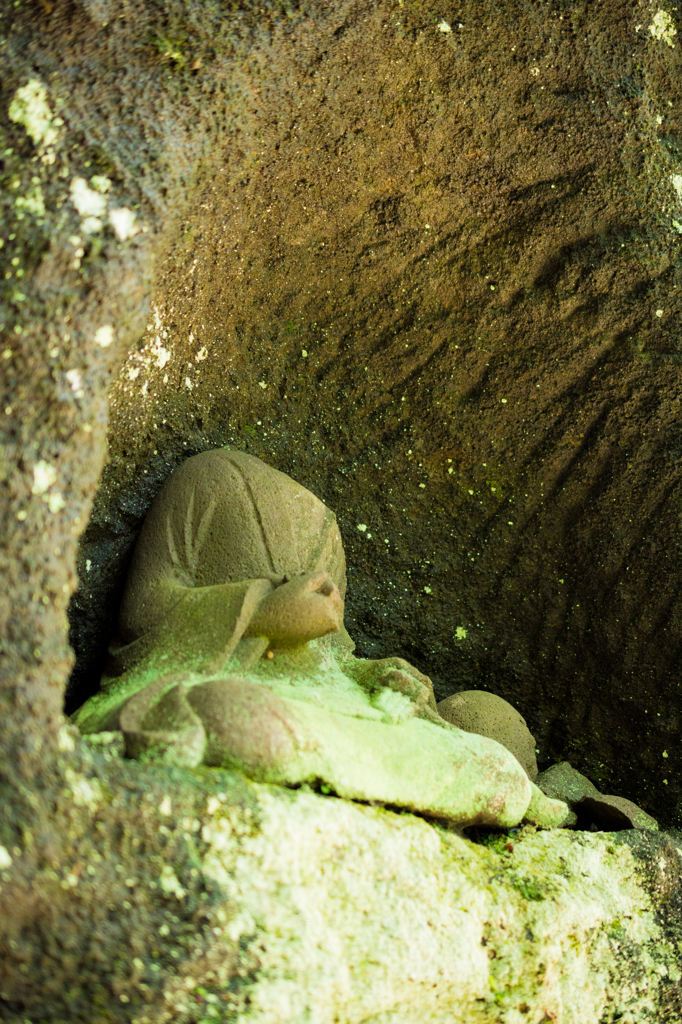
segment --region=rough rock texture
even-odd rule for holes
[[[78,750],[58,756],[60,712],[73,654],[67,641],[67,604],[79,663],[68,705],[73,708],[96,687],[128,557],[150,499],[184,454],[227,442],[263,457],[310,488],[337,512],[352,571],[349,624],[361,654],[402,655],[435,678],[439,699],[459,689],[486,688],[517,704],[542,750],[542,764],[567,757],[603,789],[626,794],[666,825],[680,820],[680,51],[676,11],[626,3],[48,1],[0,8],[0,841],[18,874],[1,919],[6,1019],[56,1019],[66,996],[89,1023],[114,993],[119,1020],[134,1018],[114,987],[142,982],[143,956],[160,920],[169,928],[162,963],[204,933],[203,902],[175,900],[175,920],[123,916],[126,905],[157,896],[127,883],[145,851],[166,840],[169,873],[196,866],[183,842],[144,824],[145,793],[134,768],[119,766],[101,780],[111,809],[95,821],[78,773]],[[673,907],[676,872],[658,876],[658,854],[644,860],[646,875]],[[176,806],[192,805],[190,780],[164,783]]]
[[[585,796],[578,804],[579,821],[580,825],[580,816],[584,813],[600,831],[616,831],[631,828],[657,830],[658,826],[657,821],[628,799],[618,796],[599,794]]]
[[[536,784],[549,796],[564,800],[572,807],[577,804],[586,796],[598,796],[599,792],[592,782],[566,762],[562,762],[552,766],[536,777]]]
[[[607,831],[614,831],[632,828],[658,830],[658,822],[626,797],[601,794],[592,782],[565,761],[549,768],[534,780],[541,791],[551,798],[565,801],[571,809],[572,815],[565,823],[570,827]]]
[[[16,552],[30,539],[35,554],[12,563],[12,581],[22,589],[18,670],[61,681],[68,655],[58,630],[64,612],[29,603],[42,585],[71,593],[72,537],[84,526],[101,459],[106,375],[112,369],[109,461],[78,564],[83,585],[72,609],[72,640],[79,657],[69,708],[95,689],[131,545],[153,493],[184,454],[227,442],[261,456],[313,490],[338,513],[352,571],[348,623],[362,655],[402,655],[433,676],[439,699],[459,689],[488,688],[518,706],[542,750],[541,765],[567,757],[609,791],[626,793],[648,810],[677,821],[681,782],[678,702],[680,473],[677,340],[679,61],[674,22],[655,5],[525,5],[405,3],[238,7],[228,18],[215,6],[123,4],[112,1],[16,15],[5,49],[16,70],[4,83],[6,110],[17,88],[35,76],[49,85],[49,103],[63,119],[53,165],[39,165],[46,226],[27,213],[6,253],[27,270],[7,330],[32,313],[39,327],[14,339],[7,367],[15,375],[6,401],[25,424],[25,438],[8,458]],[[86,240],[68,195],[74,177],[109,176],[108,206],[134,209],[146,232],[118,242],[110,227]],[[37,164],[22,127],[9,125],[6,179],[26,201]],[[31,491],[33,466],[41,457],[54,466],[68,507],[52,515]],[[113,346],[94,344],[97,329],[114,326]],[[47,392],[37,400],[30,382],[48,374]],[[43,635],[40,667],[32,662],[35,634]]]
[[[27,888],[24,853],[10,850],[4,859],[0,908],[10,939],[2,948],[0,995],[3,1020],[46,1020],[72,1023],[249,1021],[255,1024],[366,1022],[389,1024],[554,1021],[569,1024],[676,1022],[680,1015],[679,848],[667,837],[633,843],[627,834],[598,835],[526,830],[490,838],[486,847],[416,818],[301,791],[293,792],[252,783],[218,769],[195,772],[155,769],[96,753],[77,770],[70,757],[60,806],[76,835],[68,859],[45,865]],[[40,926],[27,942],[20,918],[28,900]]]

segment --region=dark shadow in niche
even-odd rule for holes
[[[73,596],[69,606],[69,642],[76,655],[76,661],[67,685],[65,696],[64,713],[69,716],[89,697],[97,692],[106,661],[108,645],[114,632],[128,569],[134,548],[135,534],[118,537],[108,535],[99,525],[91,523],[84,532],[79,551],[79,572],[80,586]],[[97,565],[87,556],[97,551]]]
[[[77,563],[79,587],[72,597],[68,610],[69,626],[69,642],[77,658],[65,691],[64,714],[70,715],[98,690],[106,662],[108,647],[114,633],[127,575],[134,548],[148,508],[159,489],[175,467],[186,458],[222,444],[221,440],[211,444],[204,437],[195,437],[189,442],[172,441],[161,454],[136,467],[129,480],[116,492],[112,480],[116,480],[117,468],[110,465],[105,469],[89,522],[80,540]]]

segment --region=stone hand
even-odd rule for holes
[[[409,697],[416,705],[419,710],[424,710],[430,706],[435,712],[435,702],[431,680],[404,659],[394,657],[381,660],[375,663],[378,670],[377,682]]]
[[[408,697],[415,705],[416,714],[421,717],[437,719],[435,700],[431,680],[408,662],[398,656],[372,661],[359,661],[355,663],[355,675],[358,682],[370,693],[375,693],[384,688],[389,688]]]
[[[284,646],[294,646],[339,630],[343,622],[344,605],[338,588],[329,575],[321,573],[297,576],[278,585],[261,601],[247,629],[246,636],[263,636],[273,643]]]

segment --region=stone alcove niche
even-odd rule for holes
[[[615,36],[576,10],[526,11],[519,22],[477,5],[442,24],[430,8],[408,5],[256,17],[248,57],[231,65],[231,86],[241,93],[229,132],[217,113],[200,164],[176,170],[177,205],[165,209],[154,276],[146,292],[145,330],[138,333],[109,386],[108,460],[79,556],[81,587],[71,606],[71,640],[78,659],[66,702],[71,710],[96,686],[131,544],[150,498],[180,458],[225,443],[258,455],[310,487],[339,514],[350,567],[348,623],[362,655],[401,654],[433,677],[438,697],[470,687],[494,690],[520,707],[538,740],[542,765],[567,758],[606,790],[626,793],[666,821],[677,821],[678,679],[679,461],[675,322],[677,266],[671,178],[674,115],[663,139],[653,111],[673,103],[673,82],[662,70],[678,58],[666,41],[623,26]],[[197,97],[219,87],[219,60],[185,26],[170,57],[171,28],[159,44],[167,94],[180,83]],[[144,174],[168,159],[173,134],[150,155]],[[171,187],[156,169],[157,197]]]
[[[133,924],[115,913],[92,942],[86,925],[106,899],[122,907],[141,841],[155,851],[169,793],[178,823],[200,817],[197,792],[180,780],[139,777],[129,764],[94,769],[58,730],[68,676],[67,708],[75,707],[96,687],[129,553],[144,513],[161,482],[186,454],[230,443],[288,472],[328,503],[338,514],[351,570],[348,624],[362,655],[403,655],[433,677],[439,697],[470,686],[493,690],[521,708],[547,762],[567,758],[605,791],[626,794],[668,826],[679,822],[680,479],[679,324],[679,45],[656,5],[421,3],[166,3],[84,0],[3,12],[3,51],[11,72],[2,81],[4,258],[7,262],[3,349],[2,492],[7,505],[2,608],[5,712],[0,719],[5,845],[19,874],[3,911],[7,938],[5,1017],[46,1016],[63,996],[77,963],[76,1019],[92,1021],[93,1004],[125,1021],[130,978],[117,968],[159,926],[172,928],[168,942],[205,931],[204,904],[174,895],[194,883],[181,825],[167,842],[165,883],[178,911],[170,924],[141,901]],[[73,182],[106,178],[103,229],[87,236],[73,198]],[[33,81],[43,89],[43,122],[7,115],[18,91]],[[95,808],[113,854],[89,860]],[[105,219],[117,208],[135,213],[137,232],[119,232]],[[86,871],[95,866],[97,889],[71,904]],[[229,797],[248,809],[253,796],[236,785]]]

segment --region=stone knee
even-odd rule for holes
[[[120,712],[118,725],[125,739],[126,756],[151,764],[163,764],[181,767],[195,767],[203,762],[206,742],[204,726],[187,701],[187,688],[179,681],[182,677],[163,677],[131,697]]]
[[[254,779],[276,782],[285,775],[287,765],[296,754],[300,746],[300,728],[285,701],[265,688],[238,677],[207,682],[191,688],[187,695],[190,704],[203,724],[207,737],[204,763],[208,765],[234,768]]]

